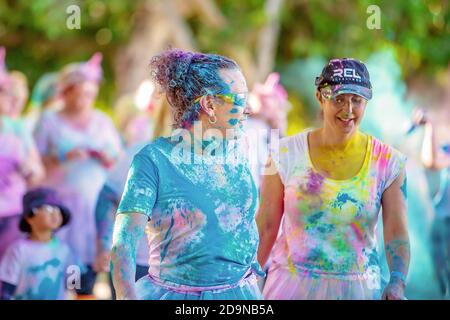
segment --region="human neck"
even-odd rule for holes
[[[30,234],[29,238],[34,241],[41,242],[47,242],[51,240],[53,236],[53,231],[51,230],[47,230],[45,231],[34,231]]]
[[[326,127],[322,127],[324,128],[319,129],[319,139],[321,147],[326,148],[331,148],[338,151],[346,151],[356,144],[362,140],[363,134],[359,130],[355,130],[348,134],[341,134],[334,132]]]
[[[73,108],[64,108],[61,112],[65,115],[70,117],[73,118],[80,119],[89,117],[92,111],[92,108],[85,108],[81,110],[80,110]]]
[[[203,133],[204,132],[196,132],[194,128],[192,126],[188,131],[188,133],[183,135],[183,141],[188,142],[190,142],[192,148],[193,145],[195,153],[203,152],[207,147],[211,145],[211,143],[215,142],[216,144],[219,143],[216,147],[222,146],[225,141],[224,139],[210,139],[212,138],[205,139]]]

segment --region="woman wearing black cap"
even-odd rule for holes
[[[306,131],[281,140],[279,151],[273,154],[267,167],[276,169],[276,174],[268,173],[264,178],[261,194],[262,202],[257,216],[260,238],[258,257],[260,264],[264,265],[273,246],[272,261],[264,291],[265,299],[403,299],[409,261],[409,244],[406,219],[406,188],[405,157],[396,150],[359,130],[367,102],[372,96],[369,74],[364,64],[355,59],[332,59],[324,68],[320,77],[316,79],[316,96],[321,108],[323,123],[321,128]],[[389,284],[382,291],[380,277],[380,264],[377,251],[376,226],[381,206],[383,210],[384,237],[388,263],[391,272]],[[281,220],[284,214],[281,236],[276,239]]]

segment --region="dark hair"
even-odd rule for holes
[[[22,201],[22,205],[23,209],[22,216],[19,222],[19,229],[23,232],[31,233],[32,230],[30,225],[27,220],[28,217],[34,216],[33,208],[38,208],[41,206],[46,204],[58,207],[60,209],[62,217],[62,223],[59,229],[69,223],[70,219],[70,212],[61,201],[58,196],[55,190],[48,188],[43,187],[39,187],[30,190],[24,195]]]
[[[171,107],[173,108],[174,126],[184,128],[191,126],[194,121],[198,120],[200,109],[199,103],[194,103],[195,99],[207,94],[223,93],[227,91],[226,85],[220,77],[218,73],[219,69],[239,69],[237,63],[231,59],[220,55],[191,52],[175,49],[170,49],[152,58],[150,65],[152,78],[163,90]]]

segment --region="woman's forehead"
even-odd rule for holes
[[[219,74],[224,83],[227,85],[230,90],[230,91],[238,93],[242,92],[246,92],[248,91],[246,81],[242,73],[239,69],[221,69],[220,71],[219,69]]]

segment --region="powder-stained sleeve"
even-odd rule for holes
[[[136,212],[145,214],[149,219],[151,216],[152,210],[156,201],[159,181],[157,167],[148,155],[143,152],[139,152],[134,158],[128,173],[127,181],[125,187],[117,212],[118,213],[129,213]]]
[[[294,151],[294,148],[291,141],[294,137],[285,137],[280,140],[278,146],[271,148],[270,152],[275,168],[276,172],[278,173],[283,184],[286,185],[288,177],[289,167],[290,163],[289,162],[291,155]]]
[[[407,157],[395,149],[391,148],[389,148],[390,156],[387,165],[385,173],[385,182],[384,189],[383,191],[387,189],[395,180],[400,174],[405,167],[407,158],[405,158]]]

